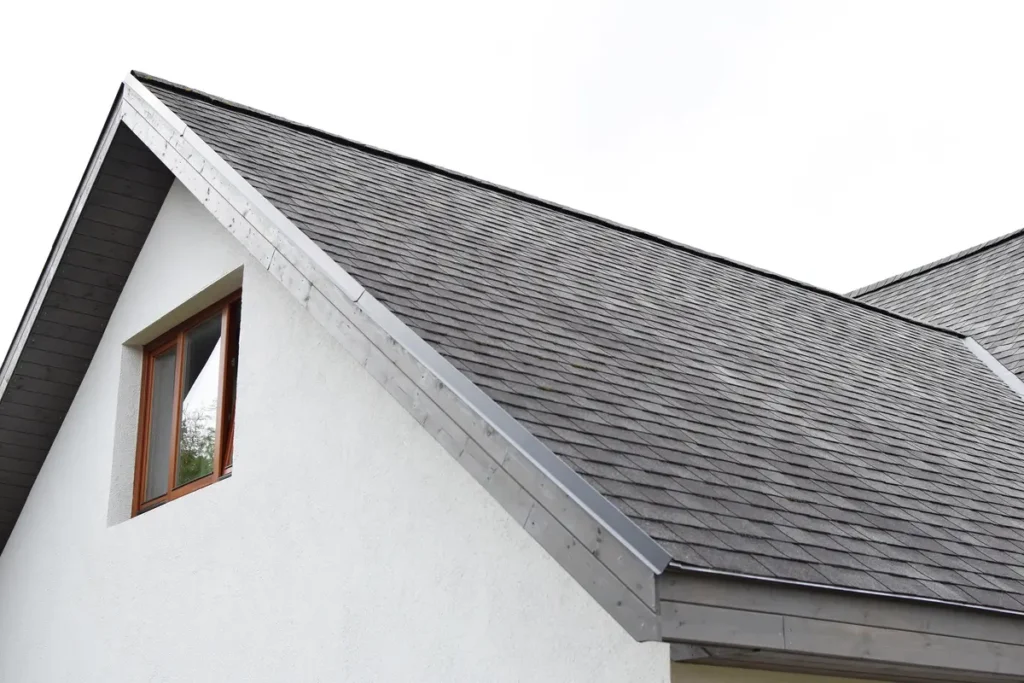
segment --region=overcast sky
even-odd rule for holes
[[[5,98],[0,114],[5,140],[0,183],[4,209],[0,295],[0,347],[7,348],[124,74],[136,68],[355,139],[493,181],[834,290],[846,291],[1024,226],[1024,4],[985,2],[643,2],[387,3],[240,3],[236,9],[219,9],[216,2],[135,2],[118,3],[16,3],[6,9],[0,33],[0,66]]]

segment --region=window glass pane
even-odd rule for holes
[[[185,336],[185,357],[178,456],[175,487],[180,486],[213,473],[221,357],[221,316],[219,314],[189,331]]]
[[[148,438],[148,453],[146,482],[144,496],[144,503],[167,493],[174,413],[174,387],[176,367],[176,349],[173,348],[154,358],[152,373],[152,393],[150,409],[150,424]]]

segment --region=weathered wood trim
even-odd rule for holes
[[[695,604],[783,615],[862,624],[878,627],[935,633],[1024,646],[1024,615],[955,606],[942,603],[816,588],[797,585],[702,574],[668,572],[658,582],[659,596],[664,601]]]
[[[693,646],[674,650],[680,659],[701,658],[701,663],[734,664],[742,658],[743,666],[763,665],[795,671],[834,674],[839,661],[845,675],[875,675],[884,668],[901,680],[940,680],[1012,680],[1024,678],[1024,616],[893,597],[858,594],[829,589],[671,570],[658,578],[659,607],[662,635],[666,641]]]
[[[274,278],[278,280],[466,469],[629,633],[639,640],[659,639],[654,576],[668,564],[669,555],[628,518],[576,474],[372,296],[263,197],[131,75],[125,80],[122,120]]]

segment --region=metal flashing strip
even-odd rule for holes
[[[964,342],[968,349],[1002,380],[1007,386],[1024,400],[1024,382],[1012,372],[1009,370],[977,342],[972,337],[965,337]]]
[[[133,76],[125,79],[123,121],[174,174],[249,251],[433,435],[564,568],[638,640],[658,640],[654,576],[669,564],[669,554],[369,293],[262,196]]]
[[[97,143],[52,247],[43,270],[30,298],[29,304],[20,322],[8,352],[0,368],[0,398],[3,396],[32,329],[49,288],[58,268],[79,216],[89,195],[121,118],[121,97],[124,89],[124,85],[112,106]]]

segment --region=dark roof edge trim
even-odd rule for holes
[[[930,324],[799,280],[706,251],[601,217],[495,183],[337,135],[312,126],[306,125],[141,72],[133,70],[130,75],[143,83],[150,83],[205,102],[303,132],[393,161],[431,172],[584,220],[658,244],[809,291],[915,325],[959,337],[964,336],[957,331]]]
[[[49,253],[43,269],[37,281],[0,369],[0,397],[3,396],[53,278],[55,274],[79,216],[91,189],[120,120],[119,112],[124,88],[122,83],[112,104],[87,165]]]
[[[662,547],[379,302],[264,197],[149,90],[130,75],[125,80],[125,123],[271,275],[281,283],[426,430],[486,489],[507,512],[637,640],[657,640],[654,579],[672,559]]]
[[[909,595],[835,586],[770,577],[766,577],[693,566],[671,561],[666,571],[672,572],[698,574],[755,582],[765,585],[774,585],[827,591],[842,594],[876,597],[914,603],[961,609],[997,615],[1024,618],[1024,612],[943,600]]]
[[[872,293],[893,285],[964,259],[1024,235],[1024,228],[1022,228],[980,244],[918,267],[851,291],[846,296],[855,299],[866,294]]]
[[[1004,383],[1021,398],[1024,399],[1024,382],[1007,368],[981,345],[970,336],[964,338],[964,342],[968,349],[988,367]]]

